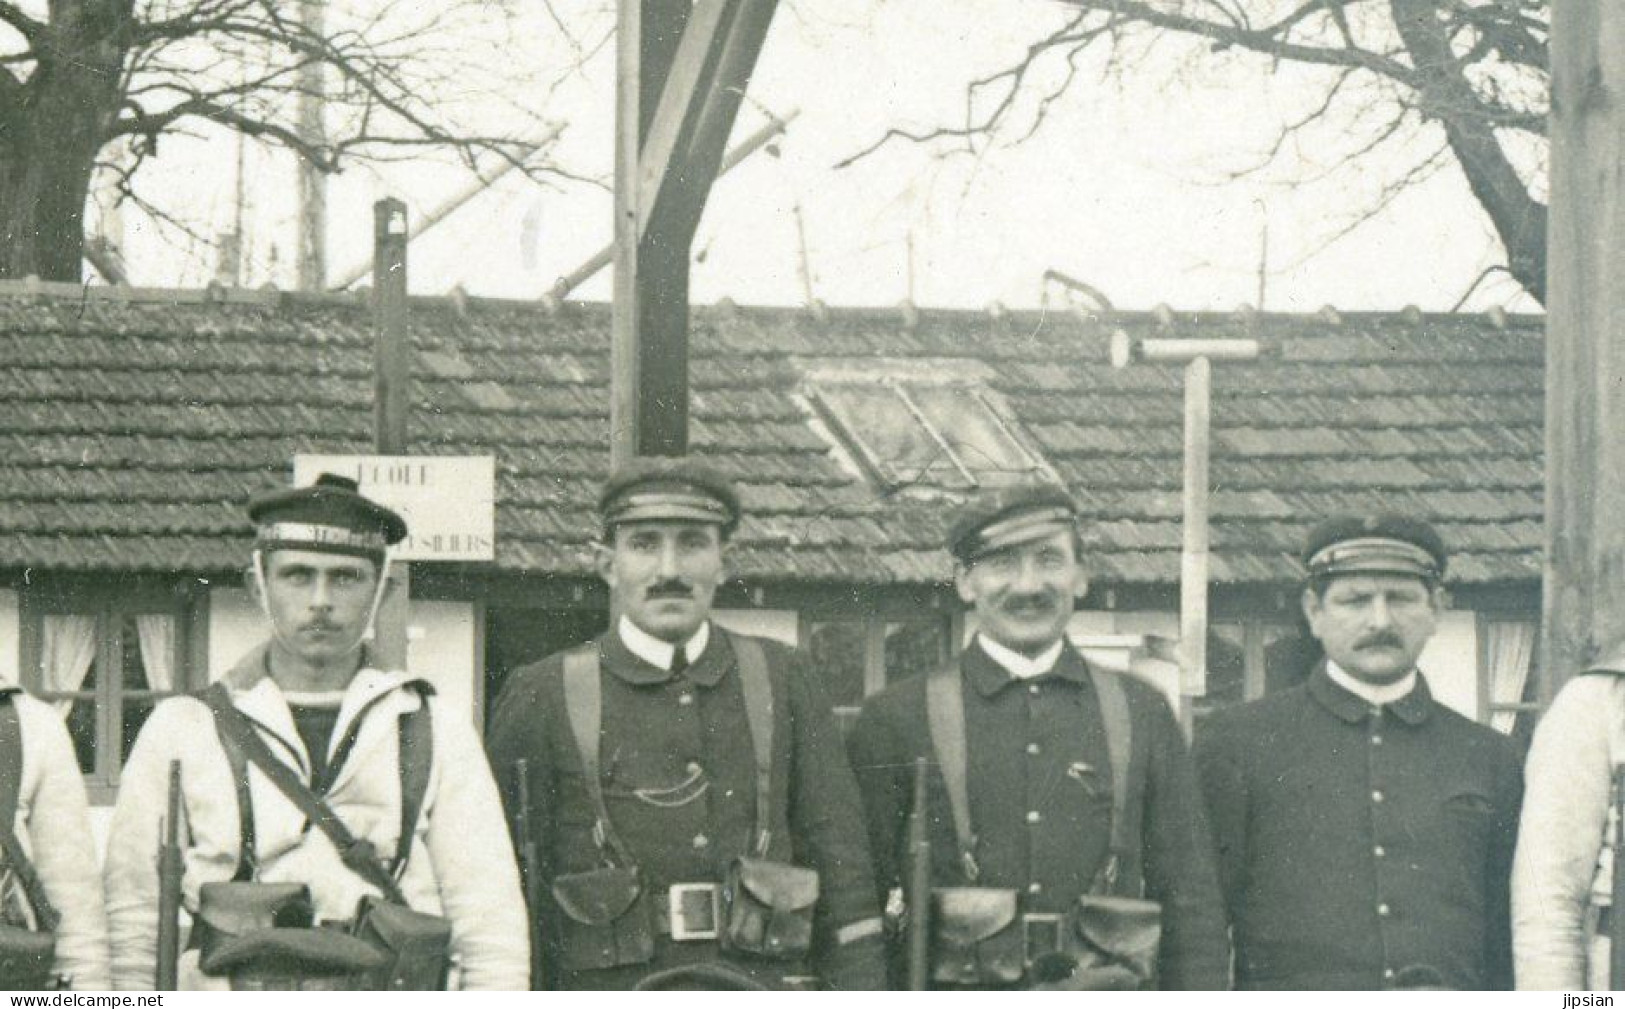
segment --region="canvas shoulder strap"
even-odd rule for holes
[[[24,753],[19,715],[14,700],[20,691],[12,687],[0,693],[0,847],[3,851],[6,863],[11,866],[42,930],[53,931],[59,925],[59,916],[49,901],[43,885],[15,833],[16,816],[19,805]]]
[[[1133,844],[1128,835],[1129,825],[1128,807],[1133,749],[1132,719],[1125,692],[1119,675],[1090,665],[1090,673],[1100,706],[1109,761],[1112,787],[1112,800],[1109,849],[1106,861],[1097,875],[1096,889],[1102,893],[1110,893],[1116,887],[1121,866],[1132,850]]]
[[[729,634],[728,639],[733,648],[740,676],[742,693],[755,760],[756,798],[756,825],[755,852],[758,857],[765,857],[771,841],[772,762],[774,717],[772,687],[764,650],[760,642],[752,638]]]
[[[928,675],[925,687],[928,728],[932,744],[948,797],[960,856],[961,868],[968,882],[974,883],[980,874],[976,855],[977,840],[971,823],[967,780],[968,760],[962,680],[957,663],[934,668]]]
[[[398,721],[401,816],[397,847],[392,866],[394,874],[398,877],[409,858],[418,823],[424,807],[431,778],[434,756],[433,718],[429,700],[435,690],[423,681],[410,681],[406,686],[418,694],[421,702],[418,708],[401,714]]]
[[[216,716],[215,720],[216,733],[232,777],[239,820],[239,843],[237,860],[232,882],[250,881],[257,878],[258,870],[255,817],[249,782],[248,762],[234,736],[225,730],[223,721]],[[213,712],[221,705],[230,706],[229,690],[225,682],[217,682],[204,689],[200,696]]]
[[[617,859],[624,868],[634,864],[631,854],[614,831],[603,794],[600,759],[600,739],[602,727],[602,698],[601,665],[596,643],[590,643],[565,652],[563,659],[563,688],[566,711],[582,764],[584,785],[594,810],[595,820],[593,836],[603,858],[613,864]]]
[[[977,840],[971,820],[967,778],[968,761],[962,679],[957,665],[950,664],[931,671],[925,684],[928,728],[949,801],[963,869],[968,882],[975,882],[979,874],[976,852]],[[1089,666],[1100,707],[1110,767],[1112,791],[1111,833],[1107,858],[1097,877],[1097,886],[1115,887],[1120,865],[1132,848],[1127,811],[1133,748],[1132,719],[1121,681],[1112,673]]]
[[[404,905],[408,904],[395,878],[383,865],[372,845],[355,837],[323,798],[312,792],[294,770],[274,756],[248,717],[231,704],[228,691],[210,689],[200,695],[214,715],[219,733],[230,737],[244,756],[246,763],[256,766],[333,844],[345,866],[382,892],[389,900]]]

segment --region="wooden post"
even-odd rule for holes
[[[373,306],[375,403],[374,416],[375,451],[380,455],[405,455],[407,450],[408,418],[412,394],[406,250],[409,239],[407,208],[402,201],[391,198],[375,202]],[[380,669],[405,669],[407,657],[407,627],[410,591],[410,567],[406,562],[393,563],[387,576],[393,583],[375,621],[374,659]]]
[[[1202,355],[1187,362],[1184,378],[1184,467],[1182,500],[1181,609],[1181,718],[1189,729],[1191,722],[1192,700],[1206,694],[1209,566],[1209,507],[1211,362]]]
[[[326,266],[326,174],[302,157],[298,163],[298,201],[299,227],[297,288],[303,291],[320,291],[325,288]],[[324,116],[324,64],[308,53],[298,69],[297,130],[300,141],[317,150],[325,149],[326,139]],[[324,0],[299,0],[298,9],[299,24],[305,33],[314,39],[325,35]]]
[[[689,253],[703,208],[722,161],[727,140],[777,0],[697,0],[691,5],[670,0],[620,0],[617,47],[617,130],[615,172],[615,262],[610,450],[613,465],[637,455],[678,455],[687,451]]]
[[[1625,247],[1619,237],[1625,225],[1625,112],[1617,98],[1625,89],[1625,9],[1612,0],[1560,0],[1551,9],[1550,216],[1549,220],[1545,416],[1546,421],[1545,546],[1540,700],[1546,703],[1566,680],[1620,644],[1625,631],[1625,525],[1618,520],[1619,503],[1625,499],[1625,286]]]
[[[1208,610],[1210,446],[1212,361],[1241,361],[1257,359],[1262,346],[1254,339],[1188,339],[1150,338],[1132,342],[1120,329],[1111,340],[1110,357],[1114,367],[1124,367],[1138,357],[1149,363],[1184,362],[1184,443],[1182,540],[1180,594],[1181,600],[1179,656],[1181,704],[1177,713],[1188,738],[1193,726],[1193,699],[1206,695]]]

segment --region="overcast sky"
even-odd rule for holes
[[[914,301],[931,307],[1038,306],[1044,270],[1054,268],[1085,280],[1122,308],[1228,309],[1257,302],[1264,226],[1269,223],[1265,305],[1269,310],[1449,308],[1502,253],[1454,167],[1431,177],[1329,248],[1327,241],[1368,210],[1397,155],[1372,172],[1340,166],[1340,137],[1311,138],[1264,171],[1233,180],[1233,170],[1251,163],[1313,92],[1303,75],[1250,63],[1215,64],[1176,46],[1159,48],[1128,83],[1104,79],[1091,65],[1033,138],[963,157],[896,141],[847,169],[834,166],[896,126],[923,127],[962,119],[967,80],[1007,65],[1062,12],[1047,0],[784,0],[735,131],[736,140],[763,123],[763,112],[801,112],[774,157],[760,153],[717,184],[697,239],[693,300],[795,305],[804,299],[795,208],[801,207],[813,296],[833,305],[893,305],[908,295],[911,235]],[[610,239],[610,197],[604,186],[562,181],[546,187],[512,175],[411,247],[411,286],[418,293],[442,293],[459,284],[476,295],[535,298]],[[336,276],[368,254],[372,201],[383,194],[403,196],[419,219],[469,182],[466,172],[426,169],[348,172],[331,183],[331,273]],[[556,158],[576,174],[607,181],[612,161],[612,46],[550,94],[544,114],[564,124]],[[225,226],[234,200],[235,142],[170,145],[161,191],[212,230]],[[270,277],[287,287],[293,239],[289,168],[251,149],[247,153],[255,285]],[[130,214],[127,240],[137,283],[194,285],[208,281],[208,250],[196,246],[187,257],[153,241],[151,227]],[[586,1],[554,4],[580,42],[603,34],[609,17]],[[1486,285],[1470,306],[1535,307],[1503,281]],[[571,47],[550,21],[539,23],[534,59],[563,58]],[[573,296],[607,299],[608,271]],[[1438,140],[1422,131],[1409,153]]]

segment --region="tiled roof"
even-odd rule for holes
[[[692,445],[739,481],[748,513],[737,540],[735,570],[747,579],[920,584],[945,577],[942,496],[875,486],[835,443],[806,396],[809,368],[924,361],[984,379],[1081,502],[1099,579],[1111,583],[1174,583],[1179,571],[1182,369],[1172,364],[1109,365],[1110,335],[1260,339],[1264,359],[1214,365],[1212,574],[1216,582],[1270,582],[1297,577],[1290,559],[1308,524],[1330,511],[1387,506],[1435,519],[1455,552],[1453,580],[1475,584],[1540,576],[1543,323],[1537,318],[1334,313],[1311,316],[1022,313],[716,308],[694,311],[691,349]],[[0,283],[0,567],[222,571],[240,564],[248,531],[239,508],[250,493],[286,481],[294,452],[363,453],[371,448],[371,318],[363,300],[242,292],[131,292]],[[497,567],[509,571],[587,574],[594,492],[607,467],[609,308],[599,305],[544,306],[457,298],[414,300],[411,315],[417,366],[412,453],[496,455],[498,476]]]

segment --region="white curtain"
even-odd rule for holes
[[[1512,731],[1518,714],[1517,710],[1505,710],[1521,703],[1532,664],[1537,628],[1534,621],[1498,620],[1488,624],[1486,631],[1486,658],[1491,726],[1503,732]]]
[[[96,656],[96,620],[94,616],[77,614],[48,614],[43,617],[40,665],[40,686],[42,690],[52,692],[70,692],[80,690]],[[73,707],[72,699],[62,699],[55,702],[58,709],[65,715]]]
[[[135,617],[139,640],[140,654],[149,689],[156,691],[172,691],[175,687],[174,655],[175,651],[176,621],[170,614],[142,614]]]

